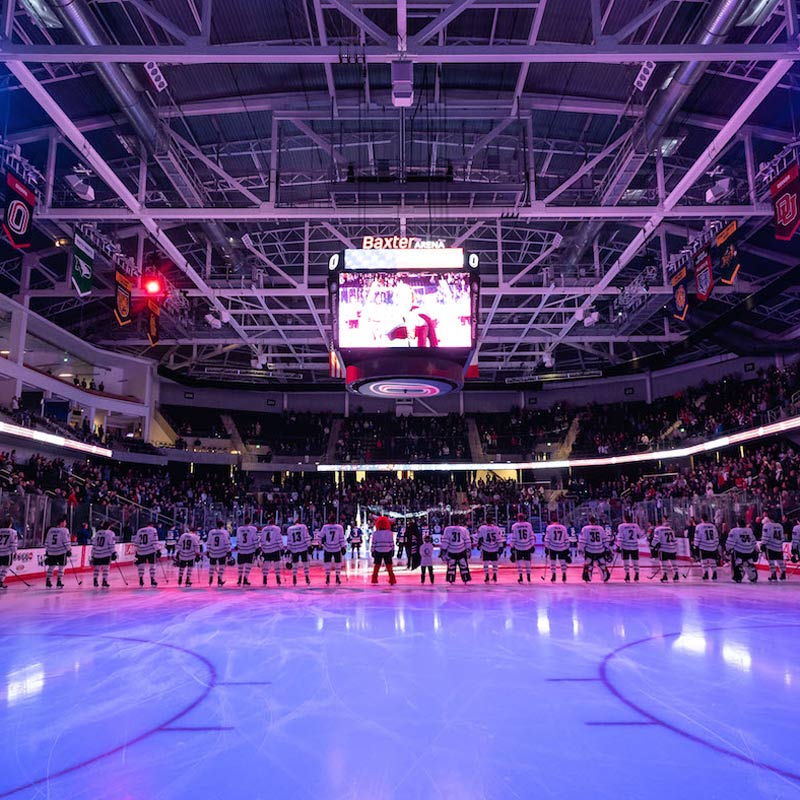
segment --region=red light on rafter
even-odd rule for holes
[[[153,276],[145,279],[143,283],[143,287],[146,293],[151,296],[162,294],[164,290],[163,281],[158,277]]]

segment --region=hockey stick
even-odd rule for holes
[[[9,572],[13,575],[18,579],[24,583],[26,587],[30,588],[33,585],[26,581],[22,576],[17,573],[10,567],[8,567]]]
[[[648,580],[653,580],[659,573],[663,571],[663,560],[661,556],[659,552],[658,565],[656,569],[652,574],[648,576]],[[651,556],[652,558],[652,553]]]
[[[125,578],[124,574],[121,569],[120,563],[116,560],[112,562],[117,566],[117,568],[125,586],[129,586],[128,582]]]
[[[167,575],[167,573],[162,560],[161,561],[160,552],[157,558],[157,559],[161,567],[165,582],[165,583],[169,583],[169,579]]]
[[[72,558],[68,558],[69,563],[72,570],[78,586],[82,586],[82,580],[79,579],[76,572]]]

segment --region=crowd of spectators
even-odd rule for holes
[[[233,417],[239,431],[245,442],[265,449],[262,460],[269,460],[271,454],[282,456],[320,456],[325,452],[331,431],[332,415],[327,413],[293,412],[287,411],[279,414],[275,413],[234,412]]]
[[[479,414],[474,416],[485,453],[527,457],[532,456],[538,446],[561,442],[564,439],[572,418],[571,413],[566,403],[560,403],[548,409],[513,409],[507,413]]]
[[[433,417],[397,416],[391,412],[380,414],[359,413],[344,419],[336,445],[336,456],[338,461],[359,463],[460,461],[468,459],[470,453],[465,419],[457,414]]]

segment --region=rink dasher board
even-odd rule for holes
[[[18,550],[11,565],[11,569],[24,579],[44,578],[46,574],[45,557],[46,553],[44,548],[28,548]],[[91,563],[91,546],[79,546],[75,545],[71,547],[72,555],[65,568],[66,573],[88,572],[93,570]],[[135,562],[135,546],[131,543],[118,543],[115,548],[118,557],[116,563],[120,565],[129,565]],[[17,581],[17,577],[9,572],[6,578],[7,582]]]

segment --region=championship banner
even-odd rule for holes
[[[147,304],[149,312],[147,336],[150,346],[155,346],[159,340],[159,326],[160,308],[156,302],[150,299]]]
[[[71,282],[79,297],[86,297],[91,293],[92,287],[93,266],[95,254],[94,248],[76,231],[74,234],[73,257],[71,277]]]
[[[688,310],[688,295],[687,291],[688,277],[688,271],[686,266],[682,266],[671,278],[671,284],[673,288],[673,297],[674,309],[673,316],[677,319],[682,321],[685,320]]]
[[[338,354],[331,345],[329,348],[329,377],[334,378],[343,379],[345,376],[345,371],[341,360]]]
[[[796,161],[786,169],[770,186],[770,192],[773,203],[775,215],[775,237],[779,240],[791,240],[800,225],[800,213],[798,213],[798,204],[800,200],[800,170]]]
[[[738,240],[738,225],[737,221],[732,221],[716,235],[714,246],[710,249],[713,268],[713,273],[723,285],[732,285],[735,281],[741,265],[737,244]]]
[[[30,247],[30,237],[33,213],[36,203],[36,196],[34,192],[12,173],[6,172],[6,191],[3,230],[11,245],[18,249],[25,249]]]
[[[116,275],[115,308],[114,313],[117,321],[120,326],[128,325],[131,321],[131,310],[133,281],[130,277],[117,270]]]
[[[696,295],[699,301],[704,302],[708,300],[714,288],[714,282],[712,264],[711,258],[708,250],[704,248],[695,257],[695,273]]]

